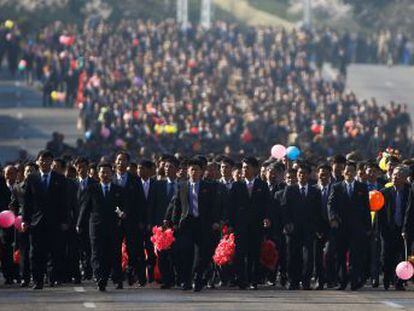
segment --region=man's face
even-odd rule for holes
[[[17,176],[17,169],[13,166],[7,166],[4,171],[4,176],[7,182],[12,185],[16,182]]]
[[[306,185],[308,183],[309,177],[309,173],[306,169],[300,168],[299,169],[297,173],[298,182],[302,185]]]
[[[98,171],[98,176],[101,183],[107,184],[111,182],[112,178],[112,172],[111,168],[107,167],[100,167]]]
[[[80,162],[76,164],[76,170],[79,177],[85,178],[87,175],[88,167],[86,163],[84,162]]]
[[[356,168],[354,166],[350,165],[346,165],[345,168],[344,173],[344,177],[347,182],[350,182],[354,181],[356,174]]]
[[[41,172],[45,173],[49,173],[51,171],[51,167],[53,160],[51,157],[40,156],[37,162],[37,163]]]
[[[329,184],[331,176],[331,172],[328,169],[322,168],[318,170],[318,179],[320,184],[325,185]]]
[[[220,166],[220,171],[221,177],[224,177],[226,179],[230,179],[232,176],[232,168],[230,164],[222,162]]]
[[[151,177],[150,173],[151,175],[150,169],[142,165],[138,165],[137,172],[138,176],[143,179],[146,180]]]
[[[403,186],[406,180],[406,176],[403,174],[402,174],[401,170],[397,169],[394,169],[391,178],[391,180],[394,185],[399,188]]]
[[[194,182],[198,182],[200,180],[202,172],[201,168],[197,165],[192,165],[188,167],[188,174],[190,181]]]
[[[137,166],[133,165],[129,165],[127,169],[127,172],[133,175],[133,176],[137,176]]]
[[[124,154],[118,154],[118,155],[115,160],[115,164],[117,172],[122,173],[122,174],[125,173],[128,165],[128,160],[126,155]]]
[[[275,184],[276,182],[276,175],[277,177],[276,170],[273,168],[268,168],[266,171],[266,178],[267,182],[272,183],[270,184]]]
[[[341,163],[333,163],[332,167],[334,175],[334,176],[338,178],[342,176],[343,175],[344,167],[345,169],[345,164]]]
[[[35,172],[35,168],[32,166],[26,166],[24,169],[24,177],[26,180],[29,176],[31,174]]]
[[[378,177],[378,173],[379,173],[377,169],[373,167],[368,167],[366,170],[366,174],[367,178],[371,183],[375,183],[376,182]]]
[[[205,172],[204,173],[204,178],[208,180],[214,180],[218,179],[218,168],[216,164],[214,163],[209,163],[206,168]]]
[[[266,167],[262,166],[260,169],[260,178],[265,181],[266,181],[267,175],[266,173],[267,169]]]
[[[60,162],[54,161],[52,163],[52,169],[53,171],[63,175],[65,171],[63,167]]]
[[[242,176],[242,170],[239,168],[232,171],[232,177],[235,182],[236,180],[236,182],[241,180]]]
[[[242,166],[242,176],[247,179],[250,180],[254,178],[255,174],[254,175],[255,170],[253,166],[246,163],[243,163]]]
[[[165,176],[171,179],[175,179],[176,177],[177,171],[177,167],[176,169],[175,165],[170,162],[166,162],[164,165],[164,170]]]
[[[285,180],[286,178],[286,183],[288,186],[295,185],[296,185],[298,181],[297,178],[297,174],[289,173],[289,171],[286,175]]]

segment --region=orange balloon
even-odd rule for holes
[[[385,202],[383,194],[379,191],[375,190],[369,192],[369,196],[370,210],[374,212],[376,212],[382,209],[384,205]]]

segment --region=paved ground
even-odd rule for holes
[[[129,288],[122,290],[108,289],[107,293],[100,293],[90,284],[80,287],[73,287],[69,286],[57,288],[46,288],[42,291],[34,291],[30,289],[8,288],[0,287],[0,310],[12,311],[17,310],[83,310],[87,309],[106,310],[179,310],[183,311],[190,310],[255,310],[259,311],[266,310],[304,310],[309,311],[318,310],[344,310],[348,311],[369,310],[388,310],[399,309],[414,310],[414,291],[401,292],[365,289],[358,292],[329,290],[321,291],[291,291],[266,288],[256,291],[242,291],[234,289],[226,289],[206,290],[200,293],[184,292],[177,289],[165,291],[155,288],[147,288],[141,289]]]
[[[400,66],[392,66],[394,67],[371,65],[351,65],[348,69],[348,76],[347,87],[355,92],[359,98],[369,99],[367,98],[375,97],[380,104],[386,104],[393,100],[396,102],[404,103],[408,104],[411,116],[414,117],[414,67]]]
[[[44,148],[45,144],[50,139],[52,131],[58,131],[65,134],[65,140],[72,145],[81,134],[76,128],[77,111],[73,109],[68,109],[61,107],[56,107],[45,109],[42,107],[41,94],[34,89],[27,87],[24,83],[6,78],[2,75],[0,78],[0,163],[17,158],[19,148],[26,149],[31,155],[35,155],[40,149]]]

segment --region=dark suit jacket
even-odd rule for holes
[[[385,239],[392,239],[396,234],[400,235],[402,231],[402,227],[399,228],[396,224],[394,219],[394,215],[396,206],[396,191],[394,187],[387,188],[383,188],[381,191],[384,196],[385,202],[384,206],[378,213],[379,228],[382,236]],[[404,225],[404,221],[405,215],[407,209],[410,189],[410,187],[407,183],[402,191],[402,206],[401,204],[403,220],[402,224]]]
[[[254,182],[251,197],[249,194],[247,186],[245,181],[241,181],[234,183],[230,192],[230,209],[228,213],[230,226],[234,228],[235,232],[246,231],[249,227],[254,230],[261,231],[263,230],[263,220],[269,217],[269,211],[272,203],[269,190],[267,184],[258,178],[256,178]]]
[[[136,197],[136,201],[139,207],[140,211],[139,210],[140,215],[143,220],[145,225],[149,225],[151,226],[153,225],[152,220],[151,218],[154,201],[155,194],[156,190],[155,183],[156,185],[156,180],[151,178],[150,181],[150,186],[147,199],[145,196],[142,179],[139,176],[137,179],[137,188],[135,193]]]
[[[201,222],[201,229],[205,235],[211,232],[213,223],[218,222],[216,203],[214,189],[211,184],[205,181],[200,181],[198,197],[198,204],[199,218]],[[185,229],[188,221],[192,218],[190,210],[189,182],[181,182],[178,186],[177,190],[170,204],[172,205],[172,221],[175,227],[176,226],[181,230]]]
[[[81,207],[84,203],[87,198],[87,190],[91,185],[96,184],[97,184],[96,180],[93,179],[88,177],[87,180],[87,184],[85,188],[83,190],[81,187],[78,180],[77,187],[77,197],[78,209],[76,213],[76,215],[74,215],[74,221],[76,224],[78,217],[79,219],[80,209]],[[87,222],[86,220],[85,223]],[[87,228],[82,228],[85,229]]]
[[[150,210],[150,215],[149,220],[150,224],[155,225],[162,225],[164,220],[171,220],[172,214],[172,210],[168,208],[176,191],[175,189],[172,189],[170,193],[167,193],[167,184],[168,184],[167,180],[157,180],[154,184],[155,189],[151,207]],[[174,183],[176,188],[178,187],[178,183],[176,180]]]
[[[12,192],[7,186],[5,179],[2,177],[0,177],[0,211],[7,210],[9,205],[11,201]]]
[[[91,236],[98,234],[115,234],[115,230],[117,229],[119,222],[119,217],[115,211],[117,206],[122,211],[124,211],[125,201],[122,188],[115,184],[111,184],[109,193],[105,198],[100,183],[96,183],[89,186],[87,189],[86,197],[82,204],[77,222],[77,227],[84,227],[85,222],[89,220],[89,228]]]
[[[283,224],[293,224],[294,228],[292,234],[300,234],[304,233],[313,234],[320,231],[321,217],[321,193],[319,189],[308,184],[308,189],[306,197],[304,199],[302,196],[298,185],[293,185],[289,186],[285,189],[281,204],[283,219]]]
[[[12,192],[11,201],[9,206],[11,210],[13,210],[16,215],[21,215],[23,211],[24,197],[24,195],[26,187],[26,181],[23,181],[15,186]]]
[[[339,231],[345,234],[351,234],[354,238],[367,236],[365,234],[371,230],[371,218],[370,213],[368,189],[366,184],[355,181],[353,194],[351,199],[348,195],[345,181],[343,181],[334,185],[328,201],[329,221],[336,220],[339,222]]]
[[[410,185],[408,200],[406,210],[404,222],[402,230],[402,232],[406,233],[410,241],[413,241],[414,237],[414,184]]]
[[[321,234],[327,234],[330,230],[329,214],[328,209],[328,203],[330,194],[333,188],[333,184],[331,182],[327,187],[327,193],[325,199],[324,197],[321,190],[321,195],[320,216],[320,225],[319,230]],[[321,189],[316,184],[315,187],[317,187],[317,189]]]
[[[26,189],[24,197],[23,212],[23,220],[32,227],[45,226],[57,226],[69,223],[68,210],[68,204],[65,177],[55,172],[51,172],[51,176],[48,189],[44,189],[39,174],[33,174],[28,177]]]

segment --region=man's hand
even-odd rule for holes
[[[81,232],[81,230],[79,226],[76,226],[75,229],[78,234],[82,233]]]
[[[263,220],[263,224],[264,228],[269,228],[271,227],[271,223],[270,219],[267,218]]]
[[[337,220],[332,220],[330,223],[331,228],[339,228],[339,224]]]
[[[289,223],[285,225],[284,229],[284,233],[287,234],[291,234],[293,232],[294,228],[294,227],[293,223]]]
[[[21,227],[21,231],[23,232],[27,232],[28,228],[28,225],[26,223],[22,222]]]
[[[213,223],[212,227],[213,231],[215,231],[219,230],[220,226],[218,223]]]

